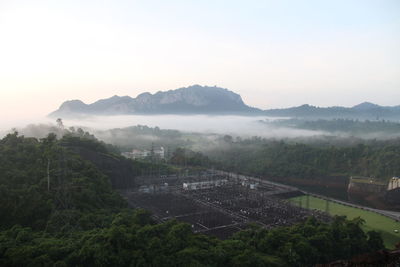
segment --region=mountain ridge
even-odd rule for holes
[[[344,118],[355,119],[400,119],[400,106],[382,106],[369,102],[362,102],[362,103],[355,105],[351,107],[335,106],[329,107],[320,107],[307,104],[302,105],[294,107],[278,109],[273,109],[265,110],[264,114],[268,116],[301,118],[322,119]]]
[[[83,115],[144,115],[181,114],[193,115],[197,114],[230,115],[242,115],[253,116],[260,115],[276,117],[288,117],[318,119],[341,118],[364,119],[400,119],[400,105],[394,106],[382,106],[369,102],[363,102],[357,105],[350,107],[337,106],[325,107],[320,107],[307,104],[293,107],[262,110],[248,105],[244,102],[239,94],[224,88],[195,85],[166,91],[159,91],[153,94],[145,91],[134,98],[129,96],[119,96],[115,95],[109,98],[104,99],[100,99],[90,104],[86,104],[80,100],[71,100],[63,102],[59,109],[49,114],[50,117],[75,117]]]
[[[128,96],[114,96],[106,99],[102,99],[90,104],[86,104],[79,100],[71,100],[63,102],[59,109],[49,114],[50,117],[63,116],[72,116],[81,114],[98,115],[117,115],[140,114],[248,114],[261,113],[262,110],[248,106],[243,101],[240,95],[228,90],[224,88],[194,85],[187,87],[180,88],[173,90],[163,91],[159,91],[153,94],[146,92],[140,94],[135,98]]]

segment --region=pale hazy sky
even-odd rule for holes
[[[129,95],[134,97],[144,91],[156,92],[196,84],[224,87],[241,94],[246,103],[261,108],[284,107],[307,103],[322,106],[341,105],[350,106],[366,100],[384,105],[400,105],[400,0],[394,0],[307,0],[277,1],[191,0],[95,1],[36,1],[0,0],[0,121],[46,114],[54,110],[64,101],[70,99],[80,99],[87,103],[114,95]]]

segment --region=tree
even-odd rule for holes
[[[378,232],[374,231],[369,231],[368,233],[367,231],[368,239],[368,246],[371,252],[372,251],[376,251],[384,248],[384,244],[381,236]]]
[[[64,127],[63,122],[61,118],[58,118],[56,121],[57,125],[60,130],[64,130]]]

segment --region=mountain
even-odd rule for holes
[[[369,102],[364,102],[362,103],[361,103],[352,107],[353,110],[366,111],[374,110],[379,109],[383,108],[382,107],[376,104]]]
[[[308,118],[313,119],[331,119],[335,118],[354,119],[367,119],[371,120],[382,119],[387,119],[400,120],[400,106],[392,106],[394,107],[382,106],[368,102],[361,103],[352,107],[342,107],[338,106],[328,107],[319,107],[306,104],[300,106],[280,109],[276,109],[262,110],[248,106],[243,101],[240,95],[223,88],[194,85],[192,86],[151,94],[147,92],[140,94],[135,98],[128,96],[114,96],[106,99],[102,99],[90,104],[86,104],[79,100],[72,100],[64,102],[59,109],[51,113],[49,116],[54,117],[75,117],[85,115],[116,115],[139,114],[147,115],[164,114],[208,114],[231,115],[260,115],[276,117]]]
[[[342,107],[338,106],[328,107],[319,107],[305,104],[297,107],[286,108],[282,109],[273,109],[265,110],[264,114],[268,116],[279,117],[305,118],[318,119],[346,118],[355,119],[368,119],[372,120],[381,119],[400,119],[400,106],[382,106],[372,103],[368,102],[364,102],[359,104],[352,107]]]
[[[240,95],[223,88],[195,85],[184,88],[163,92],[160,91],[154,94],[146,92],[139,95],[135,98],[127,96],[114,96],[110,98],[97,101],[91,104],[86,104],[79,100],[73,100],[64,102],[59,109],[48,115],[52,117],[68,116],[66,117],[81,115],[81,114],[102,115],[133,114],[257,114],[261,114],[261,110],[249,106],[244,103]]]

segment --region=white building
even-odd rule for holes
[[[154,149],[154,155],[159,158],[164,159],[165,157],[165,152],[164,147],[161,146],[160,148],[156,149]]]
[[[221,186],[226,184],[229,181],[226,179],[222,179],[220,180],[206,181],[186,183],[183,183],[183,189],[186,190],[192,190],[209,189],[215,187]]]
[[[398,177],[393,177],[389,182],[387,191],[388,190],[392,190],[397,188],[400,187],[400,178]]]
[[[134,149],[130,152],[124,152],[120,154],[124,156],[124,157],[134,159],[143,159],[151,156],[152,153],[151,150],[144,150]],[[157,158],[164,159],[165,157],[165,151],[163,147],[161,147],[153,149],[154,156]]]

